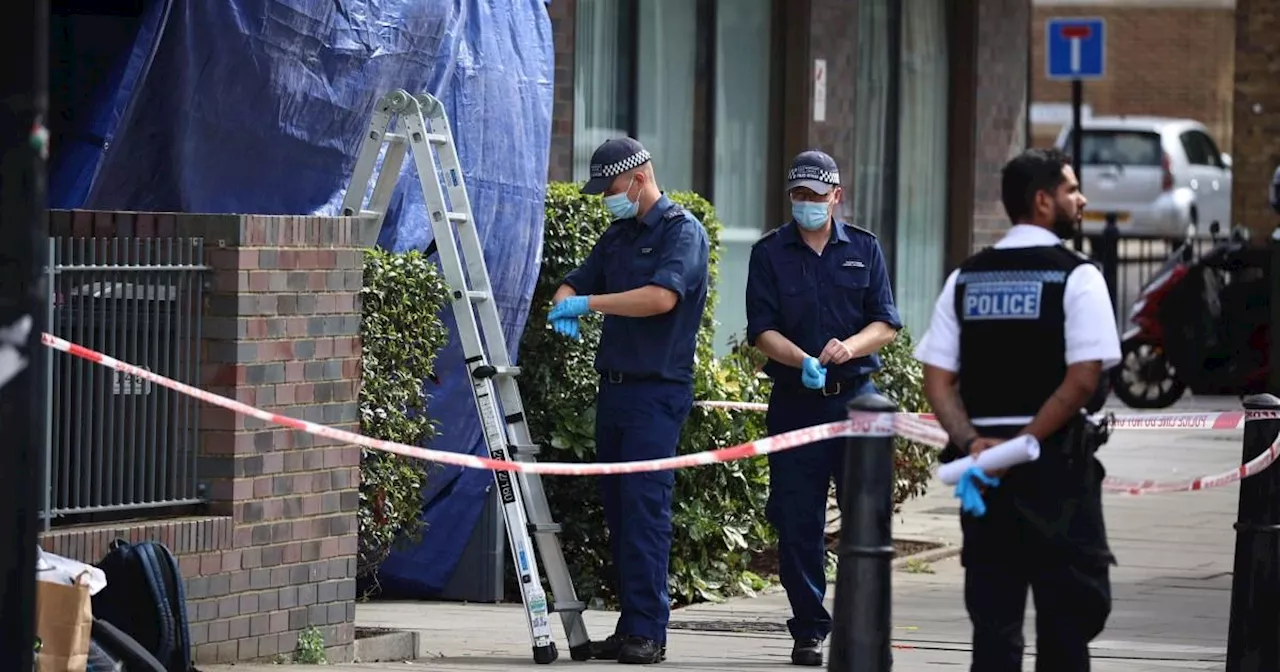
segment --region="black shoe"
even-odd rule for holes
[[[637,636],[628,636],[618,652],[617,662],[627,664],[655,664],[665,661],[666,647],[650,639]]]
[[[614,634],[601,641],[594,641],[590,642],[592,658],[599,660],[617,660],[624,638],[620,635]]]
[[[823,665],[822,639],[799,639],[795,641],[791,654],[791,660],[792,664],[800,666],[810,666],[819,667]]]

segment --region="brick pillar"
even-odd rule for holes
[[[294,650],[299,629],[319,626],[329,647],[343,647],[337,658],[348,657],[353,638],[360,447],[277,427],[218,407],[204,410],[201,473],[208,475],[212,511],[233,517],[239,566],[222,566],[239,601],[220,599],[217,621],[209,624],[209,642],[198,648],[197,661],[231,660],[230,640],[238,643],[235,659],[242,660]],[[360,370],[360,290],[362,286],[363,246],[372,245],[377,232],[359,220],[343,218],[243,216],[233,219],[234,228],[205,237],[212,274],[205,321],[204,387],[210,391],[272,412],[359,432],[357,393]]]
[[[1026,147],[1028,96],[1028,53],[1031,0],[977,0],[978,9],[976,38],[974,103],[975,107],[974,184],[972,247],[974,251],[991,244],[1010,226],[1001,201],[1000,175],[1004,164]]]
[[[1280,160],[1280,62],[1280,0],[1236,0],[1236,20],[1234,110],[1232,151],[1233,169],[1232,223],[1249,226],[1257,240],[1266,240],[1280,219],[1268,206],[1267,187]]]
[[[299,632],[310,625],[321,630],[333,661],[350,660],[354,634],[359,448],[288,430],[206,404],[202,407],[198,470],[208,498],[206,515],[53,530],[41,541],[47,550],[92,563],[100,559],[112,537],[165,542],[178,557],[186,585],[194,655],[199,664],[270,658],[295,651]],[[364,248],[375,243],[377,231],[366,222],[348,218],[236,216],[63,211],[51,213],[51,235],[83,237],[203,237],[209,271],[202,327],[203,359],[198,387],[265,410],[358,432],[357,392],[360,372],[360,299]]]
[[[575,42],[575,0],[556,0],[548,6],[553,31],[554,53],[554,75],[551,141],[548,174],[548,181],[569,181],[573,179],[574,124]]]

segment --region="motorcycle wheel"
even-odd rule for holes
[[[1128,341],[1121,344],[1121,362],[1111,369],[1111,380],[1113,392],[1125,405],[1135,409],[1157,409],[1166,408],[1182,397],[1186,390],[1186,385],[1177,375],[1172,365],[1168,361],[1162,348],[1156,344]]]

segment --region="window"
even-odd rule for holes
[[[889,0],[859,0],[857,7],[857,36],[858,43],[855,105],[855,144],[852,192],[844,199],[851,202],[852,222],[876,233],[884,239],[891,240],[893,236],[884,217],[886,162],[894,160],[893,151],[886,151],[888,119],[892,112],[889,99],[893,74],[890,69],[892,42],[889,38],[891,21]]]
[[[576,7],[575,28],[574,145],[574,179],[580,181],[588,179],[591,153],[607,138],[632,134],[634,101],[632,91],[634,52],[632,45],[634,31],[628,29],[634,16],[634,3],[630,0],[580,0]]]
[[[666,190],[700,190],[695,177],[695,141],[700,125],[694,102],[700,84],[697,75],[699,35],[705,30],[699,25],[698,3],[690,0],[579,0],[576,5],[575,32],[574,180],[588,179],[591,153],[606,139],[623,136],[636,137],[651,153],[659,182]]]
[[[783,187],[769,184],[770,166],[778,161],[771,151],[772,20],[776,0],[577,0],[575,22],[574,180],[588,179],[591,154],[604,139],[625,135],[638,138],[652,153],[659,184],[667,191],[693,190],[712,201],[724,226],[720,252],[717,351],[724,352],[731,337],[745,330],[745,307],[741,289],[745,284],[751,245],[768,225],[767,197],[770,189]]]
[[[927,329],[936,297],[944,282],[944,265],[948,200],[947,188],[949,71],[947,44],[947,0],[918,0],[903,5],[901,55],[899,66],[900,85],[897,199],[897,228],[894,248],[895,300],[904,323],[913,335],[920,336]]]
[[[697,43],[697,3],[690,0],[645,0],[639,3],[637,76],[636,137],[654,156],[654,164],[661,186],[670,191],[694,189],[694,119],[695,71]]]
[[[1224,168],[1218,149],[1210,137],[1200,131],[1187,131],[1180,135],[1180,140],[1187,155],[1189,164]]]
[[[1086,130],[1082,138],[1081,165],[1114,165],[1160,167],[1163,152],[1159,135],[1153,132],[1118,130]],[[1070,151],[1072,139],[1069,135],[1065,147]]]

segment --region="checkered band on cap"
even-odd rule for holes
[[[790,169],[787,177],[788,181],[805,180],[813,180],[832,185],[840,185],[839,171],[829,171],[815,166],[805,165]]]
[[[615,177],[640,166],[651,159],[650,153],[646,150],[642,149],[637,153],[619,161],[608,164],[592,164],[590,167],[590,173],[592,178],[608,177]]]

